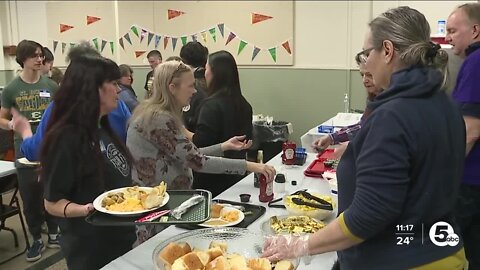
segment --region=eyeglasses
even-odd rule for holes
[[[371,48],[366,49],[360,52],[356,55],[356,59],[357,59],[362,63],[366,63],[368,57],[370,53],[374,48],[375,50],[375,47],[371,47]]]

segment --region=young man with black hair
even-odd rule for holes
[[[23,69],[20,74],[9,83],[2,92],[2,96],[0,114],[0,128],[8,130],[13,130],[13,122],[10,120],[13,113],[17,113],[21,114],[27,118],[31,125],[33,130],[35,130],[44,112],[51,100],[58,87],[56,83],[41,73],[43,62],[45,58],[43,47],[37,42],[29,40],[23,40],[17,45],[16,57],[16,61]],[[23,211],[25,215],[28,227],[34,241],[32,245],[29,249],[26,256],[27,261],[35,261],[41,258],[41,254],[45,247],[41,237],[41,225],[45,220],[49,230],[47,246],[53,248],[59,248],[58,231],[58,227],[53,217],[47,214],[44,209],[43,198],[43,184],[38,182],[38,178],[36,172],[37,167],[27,166],[18,162],[19,158],[23,157],[20,148],[22,140],[20,136],[16,133],[14,141],[16,161],[15,164],[17,171],[19,190],[23,203]]]

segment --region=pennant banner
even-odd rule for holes
[[[174,52],[175,50],[178,38],[173,38],[172,36],[172,46]]]
[[[101,51],[102,53],[107,43],[107,41],[106,40],[102,40]]]
[[[182,45],[184,46],[187,42],[187,36],[183,36],[182,38],[181,36]]]
[[[114,54],[114,42],[112,41],[108,42],[110,43],[110,47],[112,55]]]
[[[218,27],[223,38],[224,36],[224,24],[222,23],[223,24],[218,24]]]
[[[170,20],[177,17],[182,15],[186,13],[182,11],[168,9],[167,14],[168,20]]]
[[[124,46],[123,38],[120,38],[119,41],[119,43],[123,50],[125,49]]]
[[[169,37],[165,36],[164,39],[164,50],[165,50],[168,44]]]
[[[70,49],[74,47],[75,47],[76,44],[74,43],[70,43]]]
[[[242,40],[241,39],[239,46],[237,54],[238,55],[241,53],[247,44],[247,42],[246,42]]]
[[[252,61],[253,61],[260,51],[261,49],[257,47],[254,47],[254,49],[252,55]]]
[[[93,16],[87,16],[86,22],[87,20],[87,25],[89,25],[100,20],[101,20],[101,18]]]
[[[214,40],[215,43],[216,41],[216,32],[215,28],[211,28],[209,31],[211,35],[213,40]]]
[[[274,18],[273,17],[266,15],[255,13],[251,13],[251,23],[254,24],[270,19]]]
[[[142,42],[145,37],[146,37],[148,32],[146,30],[142,29],[140,40],[140,44]]]
[[[152,38],[153,40],[154,34],[149,32],[148,35],[148,39],[147,46],[149,46],[151,42]]]
[[[291,49],[289,43],[289,41],[285,41],[282,45],[285,50],[291,55],[292,54]]]
[[[72,26],[64,24],[60,24],[60,33],[62,33],[73,28],[75,27],[73,26]]]
[[[275,63],[276,61],[276,47],[272,47],[274,48],[271,48],[267,51],[269,51],[271,56]]]
[[[131,26],[131,31],[138,37],[139,37],[138,30],[136,26]]]
[[[196,43],[197,39],[197,35],[195,34],[190,37],[192,37],[192,41],[195,41]]]
[[[124,39],[127,40],[130,45],[132,45],[131,39],[130,38],[129,33],[127,33],[124,35]]]
[[[98,39],[99,38],[95,38],[91,40],[93,41],[93,42],[97,51],[99,50]]]
[[[228,45],[229,42],[233,40],[236,36],[237,35],[232,32],[230,32],[230,33],[225,44],[226,45]]]
[[[135,57],[138,58],[143,55],[146,51],[135,51]]]
[[[59,42],[54,40],[53,43],[53,49],[54,53],[55,53],[58,43]]]
[[[158,48],[159,43],[161,38],[161,36],[157,35],[155,35],[155,48]]]
[[[203,38],[204,43],[207,43],[207,34],[204,30],[202,33],[201,31],[202,40]]]
[[[62,54],[66,53],[65,52],[65,49],[67,44],[63,42],[62,43]]]

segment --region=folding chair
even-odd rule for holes
[[[29,240],[25,224],[17,195],[18,191],[18,183],[16,174],[11,174],[11,175],[0,177],[0,231],[5,230],[10,232],[13,234],[14,242],[16,249],[19,246],[17,233],[11,228],[6,227],[6,220],[11,217],[18,215],[20,220],[25,240],[26,248],[19,253],[1,262],[0,261],[0,265],[9,261],[25,253],[30,247]],[[8,204],[4,204],[3,200],[3,196],[7,193],[14,191],[11,198]]]

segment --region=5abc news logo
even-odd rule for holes
[[[453,228],[450,224],[446,222],[441,221],[436,223],[430,228],[429,235],[430,239],[432,243],[438,246],[455,246],[459,244],[460,240],[459,236],[454,232]]]

